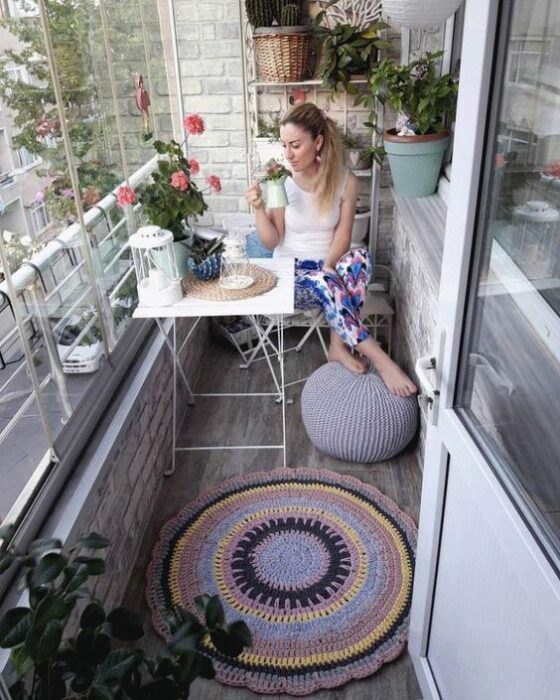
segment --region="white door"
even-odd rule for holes
[[[560,698],[560,99],[560,3],[556,0],[466,0],[459,99],[440,295],[439,325],[442,337],[432,381],[439,392],[429,419],[409,646],[424,696],[449,700],[549,700]]]

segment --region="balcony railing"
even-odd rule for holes
[[[78,223],[72,224],[14,271],[11,276],[0,284],[0,404],[4,404],[4,418],[0,425],[0,452],[2,459],[1,472],[9,467],[3,460],[9,460],[8,437],[17,430],[30,429],[21,423],[34,405],[38,407],[48,453],[34,454],[35,462],[29,474],[30,479],[37,464],[60,461],[55,448],[56,433],[69,418],[78,403],[76,393],[85,394],[96,383],[81,381],[69,391],[66,374],[95,369],[95,365],[80,366],[75,360],[87,348],[91,349],[90,360],[99,363],[107,348],[110,356],[131,315],[134,300],[130,295],[135,293],[134,272],[128,242],[128,224],[123,212],[116,204],[116,196],[112,192],[84,214],[87,236],[98,277],[94,281],[89,278],[85,257],[79,253],[85,241]],[[129,178],[128,184],[135,187],[150,175],[158,159],[154,157]],[[58,399],[55,414],[62,416],[58,427],[53,427],[52,394]],[[0,515],[5,516],[10,504],[2,503],[0,498]],[[36,421],[31,429],[41,433],[41,425]],[[51,396],[51,411],[47,410],[46,394]],[[6,418],[6,405],[13,408]]]
[[[14,175],[10,172],[0,173],[0,191],[8,189],[16,184],[16,179]]]

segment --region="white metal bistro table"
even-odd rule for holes
[[[173,305],[161,307],[137,307],[133,314],[133,318],[154,318],[173,357],[173,415],[172,466],[164,475],[170,475],[175,471],[176,452],[214,450],[262,449],[279,449],[283,451],[283,464],[287,467],[286,432],[286,406],[284,368],[284,331],[283,316],[294,313],[294,261],[290,259],[250,259],[250,262],[272,271],[277,275],[277,285],[267,293],[245,299],[228,301],[216,301],[208,300],[189,294]],[[257,335],[258,340],[256,348],[261,349],[266,360],[277,392],[243,393],[193,393],[188,380],[180,361],[181,354],[201,318],[217,316],[244,316],[248,318]],[[179,373],[186,388],[190,405],[194,404],[197,397],[275,396],[281,404],[282,416],[282,443],[278,445],[234,445],[177,447],[177,377]],[[197,318],[181,346],[177,346],[176,318]],[[162,322],[166,318],[173,318],[172,340],[169,339]],[[263,328],[257,319],[261,314],[275,319],[276,323]],[[275,325],[278,331],[278,342],[277,347],[268,339]],[[275,357],[279,360],[279,379],[274,369],[273,361]]]

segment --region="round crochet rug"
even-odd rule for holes
[[[399,655],[406,644],[417,526],[396,504],[377,490],[353,478],[327,471],[302,468],[275,470],[232,479],[204,493],[165,526],[153,553],[148,573],[147,594],[156,630],[165,637],[167,633],[164,622],[165,610],[175,603],[198,615],[193,598],[204,593],[220,595],[228,621],[243,619],[252,631],[253,645],[235,660],[219,654],[208,641],[202,649],[214,662],[217,680],[230,685],[245,686],[258,693],[304,695],[323,688],[333,688],[354,679],[366,677]]]

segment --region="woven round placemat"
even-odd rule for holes
[[[269,291],[275,287],[277,282],[277,277],[275,273],[256,265],[248,265],[248,274],[254,277],[254,282],[250,287],[239,290],[231,290],[222,288],[219,284],[219,278],[208,281],[202,281],[193,276],[182,279],[183,292],[187,295],[192,295],[207,300],[218,300],[223,301],[244,299],[261,295]]]
[[[229,685],[244,686],[258,693],[305,695],[373,674],[383,664],[396,658],[406,646],[417,528],[411,518],[374,487],[331,471],[301,468],[247,474],[221,483],[198,497],[165,526],[153,553],[148,573],[147,596],[156,630],[169,641],[170,637],[165,621],[167,611],[175,604],[197,614],[195,597],[205,593],[220,596],[228,622],[243,619],[252,633],[252,646],[235,659],[219,653],[208,639],[201,642],[200,650],[213,661],[217,680]]]

